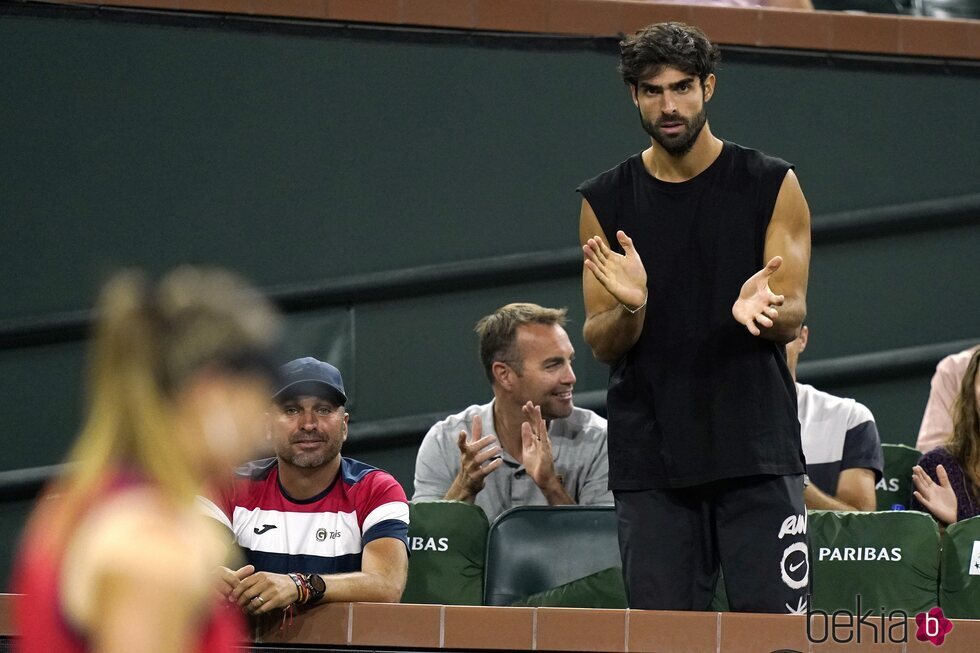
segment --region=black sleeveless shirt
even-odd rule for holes
[[[607,403],[610,489],[629,490],[691,486],[722,479],[761,474],[802,474],[804,467],[794,385],[782,346],[752,335],[732,317],[731,308],[744,281],[764,266],[765,235],[782,181],[792,166],[784,161],[725,141],[720,155],[705,171],[687,182],[666,183],[648,174],[640,153],[577,188],[591,205],[609,242],[621,253],[614,233],[620,229],[632,238],[647,271],[649,296],[643,331],[633,348],[611,367]]]

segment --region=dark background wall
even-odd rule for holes
[[[161,271],[183,261],[227,266],[273,292],[303,284],[328,284],[361,274],[572,248],[577,244],[578,183],[646,146],[632,106],[616,74],[613,41],[478,37],[375,29],[302,28],[198,19],[136,21],[75,12],[37,16],[0,14],[0,328],[91,307],[101,280],[122,265]],[[727,49],[709,114],[715,134],[794,161],[817,225],[831,213],[978,193],[977,66]],[[509,300],[570,307],[580,392],[602,390],[606,370],[592,360],[579,335],[583,316],[577,267],[567,274],[366,301],[357,298],[290,313],[291,352],[335,360],[345,372],[356,423],[428,413],[451,413],[490,396],[477,361],[472,325],[478,318]],[[977,337],[980,219],[931,230],[900,231],[814,245],[809,299],[811,340],[806,362]],[[0,347],[0,424],[5,442],[0,471],[59,463],[81,419],[83,341],[69,338],[56,344]],[[823,388],[853,396],[871,406],[885,441],[913,443],[928,389],[929,369],[893,378],[823,383]],[[415,442],[357,449],[357,456],[392,470],[410,493]],[[12,503],[1,516],[0,548],[12,542],[24,506]]]

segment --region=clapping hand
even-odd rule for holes
[[[622,231],[617,231],[616,236],[625,254],[613,252],[604,241],[598,237],[589,238],[583,249],[585,257],[584,264],[608,292],[618,301],[632,311],[644,305],[647,300],[647,276],[643,263],[630,238]]]
[[[502,465],[503,461],[501,457],[502,452],[495,434],[482,435],[482,418],[478,415],[473,418],[472,429],[472,438],[463,429],[458,436],[458,445],[461,456],[461,468],[459,474],[458,481],[471,495],[475,495],[483,489],[486,477]]]
[[[935,483],[931,477],[917,464],[913,469],[912,479],[915,489],[913,496],[939,520],[947,524],[956,523],[958,503],[955,493],[951,485],[946,471],[942,465],[937,465],[936,473],[939,483]]]
[[[522,408],[526,420],[522,424],[521,432],[522,440],[522,461],[527,473],[538,486],[544,489],[557,480],[555,472],[552,448],[545,421],[542,416],[540,407],[529,401]]]
[[[753,275],[743,284],[738,298],[732,308],[732,314],[737,321],[745,326],[752,335],[757,336],[761,334],[760,326],[770,328],[774,325],[779,313],[777,307],[782,305],[784,301],[784,296],[773,293],[769,286],[769,281],[771,277],[782,264],[782,257],[776,256],[771,259],[763,269]]]

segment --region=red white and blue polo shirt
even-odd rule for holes
[[[232,532],[247,559],[259,571],[278,573],[298,572],[327,574],[360,571],[363,547],[371,541],[386,537],[397,538],[407,546],[409,511],[406,495],[397,481],[388,473],[356,460],[342,457],[339,472],[333,483],[320,494],[305,500],[296,500],[288,496],[279,481],[278,458],[272,458],[251,462],[237,469],[234,486],[210,499],[201,498],[208,515],[226,525]]]

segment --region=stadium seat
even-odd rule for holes
[[[922,454],[917,450],[906,445],[898,444],[882,444],[884,463],[883,477],[876,486],[876,497],[878,510],[890,510],[896,505],[901,505],[904,509],[909,507],[911,499],[911,483],[912,467],[916,465]]]
[[[402,599],[403,603],[426,603],[464,605],[478,605],[482,604],[485,554],[489,523],[483,510],[472,504],[454,501],[434,501],[410,504],[409,544],[411,553],[407,583]]]
[[[860,600],[860,614],[872,609],[876,615],[881,611],[903,610],[912,615],[936,607],[938,600],[939,551],[939,530],[931,515],[915,511],[862,512],[809,511],[808,531],[810,539],[812,608],[829,612],[844,610],[854,612]]]
[[[622,567],[616,566],[600,571],[548,590],[530,595],[511,604],[515,606],[544,607],[562,607],[624,609],[628,608]]]
[[[940,570],[939,600],[945,615],[951,618],[980,619],[980,516],[949,525],[943,537]]]
[[[814,9],[821,11],[841,11],[896,14],[911,13],[912,9],[912,0],[813,0]]]
[[[618,542],[616,516],[613,506],[559,506],[549,507],[530,506],[513,508],[500,515],[491,526],[486,549],[486,581],[484,600],[485,605],[508,605],[537,593],[549,590],[621,564]]]
[[[975,19],[980,18],[980,0],[915,0],[917,7],[917,13],[923,16],[946,19]]]

